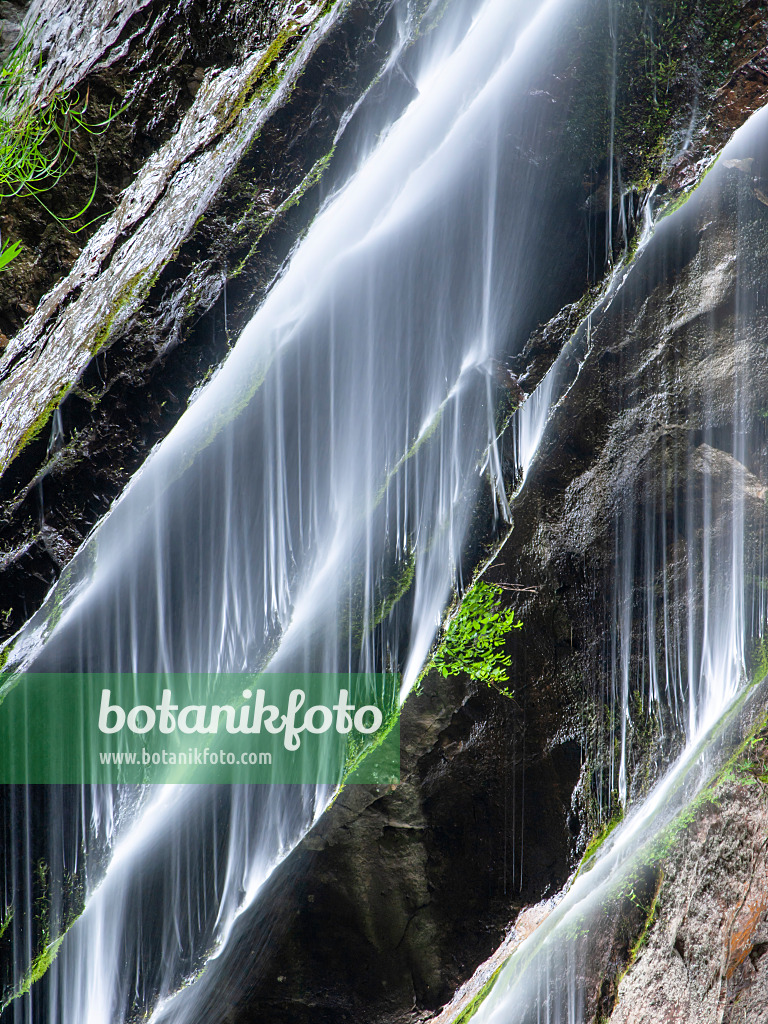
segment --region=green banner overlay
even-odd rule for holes
[[[28,673],[0,679],[0,783],[137,783],[323,783],[398,783],[400,759],[398,700],[399,679],[394,675],[290,674],[84,674]]]

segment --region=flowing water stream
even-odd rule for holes
[[[457,576],[478,491],[486,480],[501,522],[508,516],[497,438],[494,360],[520,343],[536,314],[535,285],[549,256],[530,257],[545,210],[556,223],[556,161],[542,171],[528,155],[546,139],[546,123],[522,115],[530,68],[543,66],[550,21],[574,6],[571,0],[489,0],[448,14],[410,62],[417,97],[378,142],[364,140],[359,150],[367,154],[338,194],[330,197],[230,355],[85,545],[40,613],[14,642],[13,666],[41,671],[232,672],[262,668],[344,672],[399,669],[404,698],[420,672]],[[82,791],[82,845],[102,836],[111,861],[44,980],[7,1010],[15,1021],[117,1022],[154,1008],[153,1020],[193,1020],[195,984],[176,999],[172,995],[222,949],[238,916],[255,897],[265,878],[311,825],[331,796],[328,787],[178,787],[147,793],[109,789]],[[547,407],[533,401],[522,413],[522,463],[530,461]],[[50,863],[75,867],[79,852],[52,838]],[[14,872],[33,872],[23,861],[29,817],[17,836]],[[33,951],[18,914],[14,941],[28,961]],[[393,65],[408,42],[410,17],[405,5]]]
[[[632,474],[615,514],[615,586],[610,598],[612,622],[609,665],[620,753],[608,784],[627,800],[628,729],[642,712],[631,704],[630,692],[643,694],[649,708],[668,707],[673,730],[685,740],[684,750],[671,770],[598,851],[591,869],[580,874],[547,920],[515,951],[474,1019],[480,1024],[583,1024],[594,1017],[606,915],[659,857],[665,831],[699,793],[764,709],[766,681],[757,676],[753,688],[744,688],[754,673],[748,652],[765,634],[768,611],[764,581],[768,565],[764,507],[767,489],[756,476],[766,437],[758,370],[764,358],[752,325],[763,309],[759,285],[759,254],[747,229],[754,217],[754,185],[768,165],[765,141],[768,112],[762,110],[735,135],[716,167],[684,208],[660,224],[615,299],[625,317],[631,366],[634,320],[660,280],[678,278],[677,290],[659,342],[676,335],[678,344],[647,399],[656,402],[658,421],[669,430],[640,477],[643,493],[638,501]],[[711,383],[680,408],[671,380],[684,374],[692,337]],[[715,223],[726,236],[718,245],[699,241]],[[626,394],[619,407],[628,415],[637,405],[637,396]],[[683,276],[698,243],[703,245],[692,275]],[[646,595],[638,601],[638,580],[645,582]]]
[[[421,671],[461,567],[478,497],[486,487],[501,525],[509,518],[497,419],[496,361],[518,350],[542,312],[541,283],[558,242],[558,140],[549,137],[546,113],[532,118],[527,83],[547,65],[550,27],[579,7],[576,0],[488,0],[455,5],[427,40],[410,52],[411,14],[403,3],[399,39],[389,65],[405,60],[418,95],[380,138],[363,138],[352,176],[325,204],[227,359],[85,545],[45,606],[13,644],[14,667],[39,671],[234,672],[263,668],[342,672],[398,670],[404,699]],[[267,878],[327,806],[331,787],[175,787],[153,790],[85,789],[80,796],[83,844],[101,837],[110,859],[45,978],[5,1011],[14,1022],[116,1024],[139,1014],[174,1024],[197,1021],[216,984],[216,966],[239,917]],[[676,707],[676,722],[693,743],[719,717],[745,677],[745,641],[765,619],[765,591],[745,590],[742,485],[734,476],[728,526],[715,530],[705,494],[702,519],[685,527],[701,541],[702,574],[674,585],[703,590],[702,618],[681,628],[676,609],[701,605],[665,591],[663,636],[651,609],[647,614],[648,696]],[[633,587],[639,557],[650,581],[669,554],[659,535],[659,509],[649,502],[639,523],[617,510],[612,675],[621,742],[614,786],[626,800]],[[536,961],[515,957],[479,1020],[581,1022],[574,958],[552,923],[536,940]],[[551,404],[563,388],[553,372],[522,408],[515,428],[520,477],[528,486]],[[613,858],[578,882],[568,900],[598,899],[602,881],[667,799],[682,766],[612,844]],[[737,359],[730,450],[738,465],[749,465],[748,365]],[[73,868],[80,848],[63,849],[53,820],[51,862]],[[23,859],[25,826],[20,826],[14,872],[34,871]],[[32,955],[21,916],[13,924],[17,948]],[[717,426],[697,440],[713,445]],[[644,537],[639,556],[629,537]]]

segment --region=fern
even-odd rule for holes
[[[464,672],[477,682],[483,682],[510,698],[513,694],[505,686],[509,679],[507,670],[511,664],[511,658],[505,651],[506,637],[511,630],[521,628],[523,623],[516,618],[514,609],[504,608],[501,602],[502,588],[496,585],[478,582],[465,596],[456,615],[449,624],[443,640],[434,656],[431,665],[446,677]]]

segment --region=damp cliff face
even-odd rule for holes
[[[512,532],[484,576],[514,589],[505,593],[525,623],[511,639],[513,701],[483,686],[430,674],[403,708],[403,781],[395,790],[346,791],[275,876],[243,919],[223,961],[231,1020],[330,1021],[425,1019],[447,1002],[454,989],[499,945],[521,906],[556,894],[583,853],[588,837],[620,812],[622,765],[628,806],[638,805],[678,750],[711,681],[690,693],[685,653],[727,650],[728,631],[708,633],[704,613],[708,602],[719,627],[727,620],[716,595],[735,595],[740,573],[750,617],[759,609],[766,576],[768,440],[763,412],[768,386],[768,321],[765,310],[768,222],[763,201],[766,154],[759,123],[675,218],[662,222],[619,288],[566,348],[555,393],[562,395],[513,509]],[[725,782],[699,805],[696,820],[670,830],[667,847],[606,909],[597,947],[581,950],[588,1020],[636,1005],[622,987],[637,973],[658,1008],[662,981],[652,990],[646,974],[666,977],[665,959],[656,959],[650,908],[668,908],[675,922],[702,870],[710,880],[707,899],[720,907],[750,900],[751,861],[763,823],[761,740],[755,740],[755,787]],[[733,925],[744,947],[726,971],[722,999],[734,997],[761,956],[760,908]],[[722,914],[716,935],[707,903],[694,913],[709,980],[730,926]],[[690,1016],[661,1018],[693,1021],[707,1002],[691,980],[664,998],[691,1003]],[[758,644],[743,652],[750,672],[765,673]],[[625,671],[629,716],[622,731],[620,685]],[[735,535],[743,549],[737,579],[731,554]],[[541,358],[539,333],[531,342],[531,366]],[[250,969],[240,951],[257,949]],[[518,450],[510,427],[509,458]]]
[[[533,334],[514,365],[529,394],[565,347],[552,426],[513,509],[513,530],[486,578],[503,584],[526,626],[512,640],[514,702],[463,678],[447,683],[433,672],[404,709],[404,780],[400,789],[345,794],[241,921],[226,959],[228,1020],[310,1021],[407,1020],[430,1015],[497,945],[520,906],[553,894],[563,885],[591,834],[622,802],[640,799],[676,750],[689,710],[679,662],[703,603],[703,509],[711,509],[711,536],[724,538],[733,527],[733,493],[739,496],[750,578],[764,581],[766,450],[760,396],[768,393],[765,351],[765,158],[758,145],[734,156],[719,198],[706,199],[690,223],[674,222],[652,256],[641,254],[622,289],[583,323],[582,292],[602,279],[606,264],[637,242],[641,201],[656,178],[667,201],[699,177],[722,142],[763,101],[765,24],[757,4],[743,4],[735,20],[710,25],[695,4],[664,52],[678,61],[618,97],[613,153],[634,190],[624,195],[609,160],[603,66],[591,67],[594,52],[627,82],[637,24],[612,56],[606,7],[590,6],[602,45],[563,51],[563,75],[551,75],[530,91],[528,112],[547,104],[557,111],[547,153],[559,148],[558,130],[573,125],[579,157],[544,232],[551,273],[527,313],[532,324],[555,317]],[[3,454],[2,622],[8,635],[27,618],[152,445],[172,427],[197,383],[217,364],[318,207],[318,183],[343,180],[345,154],[333,152],[345,116],[385,66],[397,25],[388,3],[347,6],[193,7],[154,4],[108,9],[72,67],[62,54],[78,40],[82,19],[65,12],[49,26],[50,80],[90,90],[98,110],[131,96],[124,123],[102,139],[95,213],[114,211],[83,242],[51,233],[38,212],[9,209],[3,231],[29,231],[27,256],[0,281],[10,297],[2,324],[8,338],[0,367],[0,449]],[[631,148],[639,91],[642,110],[661,107],[649,148]],[[669,638],[669,663],[643,675],[651,623]],[[489,499],[477,512],[472,564],[496,528]],[[595,112],[570,103],[584,75],[601,82]],[[389,68],[383,83],[405,106],[415,89],[402,69]],[[519,483],[518,444],[510,427],[505,438],[509,492]],[[640,612],[614,649],[617,617],[629,606]],[[42,800],[30,858],[44,850],[46,810]],[[63,813],[74,834],[82,825],[76,792]],[[757,440],[747,461],[733,438],[745,430]],[[76,190],[89,194],[94,166],[84,160]],[[220,1012],[222,989],[212,988],[200,1014]],[[681,492],[690,504],[692,526],[679,511]],[[617,590],[617,567],[627,551],[622,590]],[[622,686],[631,715],[619,720]],[[375,89],[364,116],[377,119]],[[31,903],[45,890],[32,879]],[[628,509],[633,529],[616,525]]]
[[[660,614],[668,623],[681,612],[679,602],[700,604],[707,591],[701,559],[706,556],[706,536],[726,537],[738,514],[744,517],[746,600],[753,603],[761,585],[766,475],[763,400],[766,363],[762,257],[766,225],[760,180],[744,169],[763,167],[754,135],[745,147],[756,156],[725,161],[719,170],[720,184],[701,197],[676,231],[662,224],[654,242],[664,249],[661,259],[651,250],[594,334],[606,347],[589,358],[568,399],[592,410],[591,429],[580,436],[568,430],[563,447],[574,475],[559,507],[570,537],[560,559],[587,557],[586,577],[592,558],[612,564],[617,551],[628,556],[633,621],[642,623],[630,646],[632,665],[648,664],[648,636],[663,636]],[[601,632],[589,619],[575,630],[582,657],[592,657],[593,673],[606,655],[600,647]],[[599,410],[607,385],[622,388],[620,420],[610,429]],[[667,665],[656,665],[663,705],[674,703],[674,671]],[[653,686],[653,669],[646,667],[644,679],[634,668],[630,691],[637,687],[639,707]],[[630,529],[617,537],[613,524],[623,501],[634,507]],[[537,549],[556,553],[544,524],[537,525]],[[688,527],[682,522],[674,494],[686,487]],[[680,618],[674,629],[678,653],[684,650],[688,628]],[[666,552],[664,567],[656,560],[648,568],[648,548]],[[718,586],[741,587],[739,581],[722,576]],[[616,599],[609,590],[604,596],[604,608]],[[630,728],[626,757],[632,759]],[[643,782],[635,776],[634,786],[641,792]],[[575,602],[570,620],[579,619]],[[762,383],[752,389],[750,376]]]
[[[768,967],[764,959],[768,948],[768,862],[766,858],[768,815],[765,788],[765,739],[758,736],[747,752],[735,761],[728,781],[720,784],[697,810],[693,820],[678,834],[674,847],[661,864],[657,887],[633,954],[633,963],[618,986],[618,1000],[609,1020],[614,1024],[649,1024],[663,1021],[678,1024],[736,1024],[745,1020],[759,1024],[767,1019]]]
[[[89,215],[110,214],[80,235],[69,236],[32,203],[2,203],[3,237],[21,237],[25,248],[1,279],[3,343],[2,430],[21,439],[19,414],[35,405],[32,436],[2,476],[4,548],[0,591],[5,633],[27,616],[156,441],[172,427],[191,394],[224,354],[301,230],[317,209],[317,188],[342,117],[383,69],[397,26],[387,3],[337,9],[305,6],[156,4],[122,8],[99,5],[92,19],[62,4],[46,23],[51,75],[70,84],[87,69],[77,86],[93,117],[131,101],[107,135],[97,137],[99,186]],[[92,880],[102,873],[111,827],[93,806],[91,793],[64,786],[37,792],[33,801],[23,787],[3,787],[0,797],[3,875],[10,884],[0,935],[0,1006],[29,989],[46,971],[61,935],[83,910],[86,871]],[[73,213],[92,189],[97,162],[85,138],[86,151],[66,187],[46,198],[61,215]],[[68,406],[52,416],[51,390],[66,381]],[[402,78],[403,103],[413,88]],[[28,852],[30,871],[20,864]]]
[[[244,923],[243,943],[254,941],[263,952],[253,976],[230,988],[232,1020],[263,1016],[284,1021],[357,1020],[364,1006],[375,1020],[408,1020],[435,1012],[459,983],[499,944],[520,906],[556,894],[584,851],[587,839],[619,809],[623,751],[628,805],[638,804],[681,746],[696,700],[684,685],[694,666],[671,668],[691,648],[707,648],[700,615],[713,593],[736,596],[731,554],[734,524],[743,544],[744,601],[754,609],[766,577],[768,446],[763,413],[768,386],[768,321],[765,310],[768,225],[764,196],[765,150],[759,125],[711,176],[684,213],[663,223],[611,300],[566,350],[559,389],[563,392],[540,451],[514,504],[512,534],[484,577],[517,588],[507,594],[525,623],[513,637],[512,701],[484,687],[430,676],[403,709],[403,781],[395,792],[344,795],[285,866],[285,879],[295,869],[302,884],[287,887],[282,872]],[[723,911],[716,926],[711,910],[747,899],[764,820],[762,787],[726,783],[704,804],[690,830],[675,830],[668,859],[656,860],[607,915],[599,951],[584,967],[592,1015],[609,1014],[618,991],[618,1020],[694,1020],[704,1011],[693,962],[676,964],[681,988],[665,997],[693,1009],[654,1018],[672,950],[657,959],[652,940],[627,979],[621,980],[647,923],[639,905],[667,907],[674,921],[706,872],[708,900],[694,911],[701,957],[707,957],[707,992],[730,926]],[[750,931],[720,978],[728,999],[756,980],[762,940],[758,899],[754,923],[745,909],[732,932]],[[633,626],[624,637],[630,717],[623,737],[620,709],[621,638],[622,619]],[[750,673],[765,673],[755,645],[744,652]],[[645,995],[636,1008],[635,987],[623,988],[636,975]]]
[[[256,307],[296,238],[316,212],[321,190],[343,179],[356,146],[354,126],[338,136],[358,98],[386,68],[358,118],[376,125],[382,95],[404,107],[415,91],[401,65],[385,66],[403,17],[387,2],[358,6],[267,5],[142,3],[75,7],[64,3],[28,12],[29,33],[44,54],[37,92],[64,90],[88,100],[92,123],[121,110],[102,136],[74,135],[82,156],[67,179],[46,201],[61,218],[76,214],[96,187],[92,205],[70,235],[32,201],[3,203],[0,219],[4,239],[21,239],[25,248],[0,279],[0,498],[2,505],[2,635],[8,637],[30,616],[81,542],[152,448],[180,417],[195,386],[218,362]],[[765,26],[756,3],[726,14],[692,2],[685,11],[659,11],[656,23],[638,16],[634,6],[590,2],[570,13],[553,31],[554,66],[530,90],[527,115],[532,124],[551,117],[553,153],[568,147],[569,161],[556,221],[542,228],[553,241],[548,290],[531,315],[544,322],[604,274],[607,257],[620,255],[636,233],[644,196],[654,180],[668,199],[697,180],[728,135],[763,101]],[[8,8],[5,39],[9,44],[18,33],[24,7]],[[440,13],[418,3],[408,18],[426,17],[423,35]],[[612,81],[616,85],[613,121],[608,112]],[[611,19],[615,14],[618,44],[613,52]]]
[[[6,635],[28,615],[154,443],[167,432],[184,409],[194,387],[213,369],[254,309],[298,233],[317,209],[318,185],[334,149],[341,118],[383,68],[396,28],[389,2],[342,9],[317,5],[177,9],[161,4],[98,12],[107,21],[82,47],[78,41],[88,17],[65,8],[46,17],[46,86],[69,87],[88,97],[93,119],[125,105],[105,135],[78,140],[86,152],[65,185],[48,200],[61,217],[73,213],[90,193],[98,167],[99,183],[93,204],[81,221],[105,216],[83,234],[69,235],[32,202],[3,204],[3,237],[20,237],[25,247],[0,281],[5,303],[0,326],[5,333],[0,390],[4,511],[3,602]],[[69,396],[56,444],[48,451],[53,410]],[[70,53],[79,54],[74,67],[66,65]],[[42,504],[35,492],[44,479]],[[403,79],[404,100],[411,91]]]
[[[514,530],[488,579],[511,579],[538,590],[536,598],[522,598],[521,613],[531,632],[515,637],[514,687],[530,705],[529,718],[561,722],[561,735],[582,739],[602,767],[581,796],[605,808],[619,790],[622,755],[631,800],[647,790],[691,710],[679,685],[692,668],[684,665],[694,606],[700,609],[708,587],[702,563],[709,545],[728,535],[738,509],[744,520],[748,602],[753,600],[762,575],[766,474],[763,408],[766,368],[763,254],[767,240],[758,141],[719,168],[720,185],[693,199],[684,219],[663,222],[606,311],[588,323],[589,340],[576,341],[573,359],[566,350],[562,373],[574,381],[553,414],[554,428],[540,451],[516,508]],[[612,713],[602,700],[616,701],[623,674],[631,711],[621,749],[609,749],[616,735],[608,723]],[[652,652],[653,638],[666,637],[666,653]],[[633,635],[620,637],[621,615],[631,624]],[[733,586],[722,563],[719,587]],[[652,723],[643,712],[651,705],[658,705]],[[580,343],[589,348],[581,366]],[[647,761],[648,743],[657,752]]]

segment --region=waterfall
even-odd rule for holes
[[[80,551],[41,610],[14,641],[11,668],[44,672],[233,672],[260,669],[348,672],[393,669],[401,671],[403,699],[420,672],[457,579],[478,493],[487,487],[501,522],[508,515],[496,418],[495,360],[521,344],[542,313],[538,283],[557,243],[557,142],[524,102],[532,68],[546,67],[548,26],[572,6],[570,0],[491,0],[445,18],[411,60],[416,97],[378,141],[362,139],[358,166],[324,205],[227,359]],[[80,845],[51,859],[69,868],[89,842],[102,841],[109,864],[87,894],[85,911],[65,938],[45,980],[13,1003],[15,1020],[106,1024],[149,1012],[155,1021],[193,1021],[199,994],[243,909],[328,803],[328,787],[177,787],[148,791],[85,788],[73,801],[81,823]],[[549,401],[538,397],[520,413],[521,463],[530,464]],[[543,222],[552,228],[551,248],[532,249]],[[554,151],[541,168],[530,154],[546,144]],[[16,947],[30,949],[19,919],[13,923]],[[404,9],[399,47],[406,50],[410,21]]]
[[[767,610],[764,580],[768,565],[764,520],[765,487],[752,475],[765,444],[764,398],[755,382],[763,357],[751,327],[762,306],[754,266],[759,257],[742,227],[753,192],[751,177],[738,177],[754,160],[763,167],[768,155],[765,139],[768,111],[759,112],[734,136],[717,165],[684,208],[660,223],[614,299],[614,316],[598,344],[618,343],[625,366],[655,365],[654,387],[621,394],[616,403],[630,432],[641,421],[640,410],[652,407],[658,442],[618,468],[614,520],[615,585],[608,601],[611,629],[608,675],[621,757],[612,782],[622,803],[627,800],[628,734],[638,715],[666,711],[672,727],[684,738],[684,749],[670,771],[599,849],[589,870],[581,872],[546,921],[515,950],[474,1018],[479,1024],[581,1024],[595,1017],[605,920],[654,862],[660,863],[664,831],[701,791],[759,713],[765,699],[765,680],[752,679],[748,649],[765,635]],[[642,352],[631,328],[639,309],[662,280],[676,280],[654,350]],[[686,358],[702,369],[685,407],[675,406],[673,387]],[[713,211],[734,209],[735,234],[696,250],[714,222]],[[726,330],[712,312],[725,295],[731,316]],[[672,336],[678,340],[670,359],[653,361]],[[630,692],[639,695],[645,708],[631,706]],[[525,486],[536,486],[534,471]]]
[[[562,239],[566,160],[540,91],[530,87],[550,70],[552,28],[582,8],[576,0],[480,0],[449,5],[430,34],[418,40],[416,11],[403,0],[389,72],[403,65],[414,96],[404,111],[393,109],[381,134],[365,130],[365,98],[351,103],[337,141],[355,131],[353,167],[328,196],[228,357],[78,553],[41,609],[14,640],[8,667],[16,672],[231,673],[244,671],[397,672],[405,701],[423,668],[451,594],[467,584],[478,503],[483,500],[495,511],[496,540],[508,530],[514,511],[503,474],[512,460],[516,488],[532,489],[552,438],[552,411],[566,400],[610,330],[617,367],[655,365],[653,352],[639,354],[624,329],[673,263],[681,274],[690,261],[691,238],[706,233],[696,214],[724,189],[725,166],[713,172],[687,207],[653,227],[651,208],[634,266],[617,272],[600,305],[504,431],[499,373],[539,324],[575,297],[553,269]],[[756,302],[737,266],[730,368],[692,410],[674,404],[675,362],[661,359],[641,422],[653,422],[654,444],[616,472],[610,507],[615,585],[603,599],[610,624],[607,647],[610,763],[606,802],[631,803],[631,736],[641,716],[657,717],[659,729],[683,738],[687,747],[669,775],[631,814],[534,937],[513,955],[476,1020],[581,1024],[585,1019],[584,936],[641,851],[706,782],[722,738],[716,727],[749,677],[748,646],[766,628],[765,539],[752,529],[746,509],[755,444],[764,443],[765,423],[756,421],[749,346],[740,333]],[[69,875],[88,856],[86,909],[59,943],[46,976],[20,993],[8,1013],[24,1024],[117,1024],[139,1018],[170,1024],[212,1020],[225,957],[244,911],[328,805],[333,789],[326,785],[86,787],[38,797],[50,838],[51,904],[60,917]],[[662,342],[694,322],[705,325],[723,282],[747,246],[699,269],[699,292],[683,298]],[[32,893],[30,793],[15,790],[7,888]],[[613,39],[606,264],[614,260],[612,198],[622,184],[615,153],[616,19],[610,4]],[[31,899],[11,922],[21,990],[33,955]],[[736,155],[759,148],[759,118],[731,144]],[[612,398],[627,421],[640,408],[631,383]],[[701,329],[701,363],[712,353]],[[57,417],[50,446],[61,441]]]

